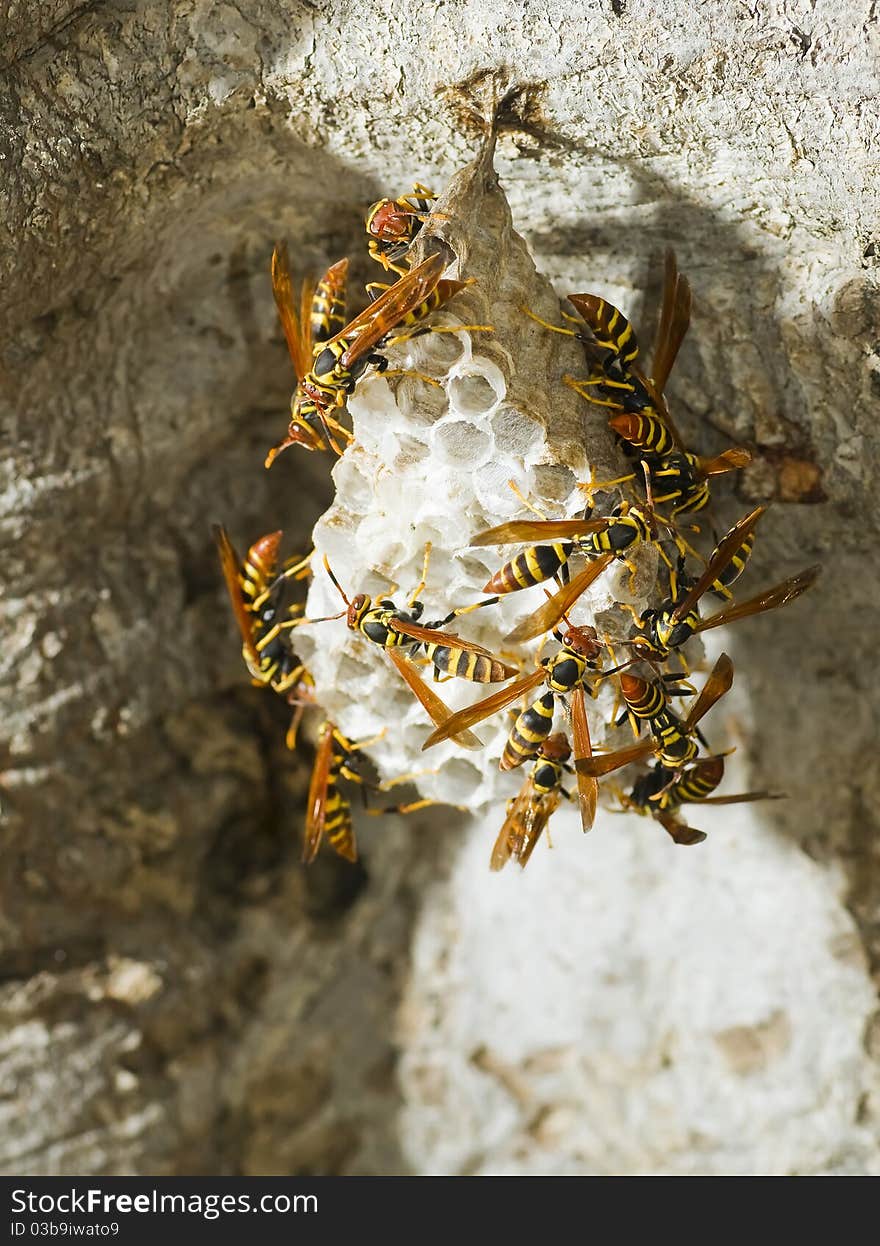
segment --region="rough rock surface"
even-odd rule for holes
[[[869,555],[878,525],[878,19],[871,1],[667,4],[662,12],[629,3],[410,4],[402,11],[344,3],[46,3],[0,10],[0,200],[3,475],[2,492],[4,800],[2,902],[4,1170],[14,1172],[877,1171],[878,935],[876,588]],[[303,268],[359,248],[364,205],[417,179],[441,188],[478,148],[474,114],[510,93],[496,163],[517,227],[558,290],[595,289],[624,304],[641,325],[656,303],[659,254],[671,243],[697,291],[694,323],[671,386],[686,431],[705,453],[745,439],[759,454],[720,519],[771,493],[777,500],[755,553],[754,584],[821,559],[822,585],[794,608],[723,637],[738,663],[739,784],[785,786],[790,801],[712,819],[708,844],[685,854],[668,847],[649,824],[606,818],[586,843],[567,822],[522,877],[491,879],[482,866],[497,818],[463,832],[450,815],[365,828],[363,871],[321,860],[307,876],[296,866],[297,801],[307,772],[283,752],[284,708],[244,683],[207,528],[220,518],[240,542],[278,524],[298,549],[330,496],[323,460],[289,454],[267,475],[258,465],[282,422],[291,380],[265,277],[272,240],[284,233]]]

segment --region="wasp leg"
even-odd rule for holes
[[[410,376],[415,377],[432,386],[442,388],[441,383],[435,379],[415,369],[408,369],[398,368],[392,369],[387,367],[379,370],[382,375],[386,377],[397,376]]]
[[[577,338],[581,338],[582,334],[573,330],[554,325],[540,317],[529,309],[525,304],[519,304],[518,309],[535,322],[547,329],[556,333]],[[576,322],[579,323],[572,317],[565,317]],[[561,315],[565,316],[564,311]]]
[[[430,562],[432,548],[432,544],[429,540],[425,545],[422,573],[420,581],[410,595],[407,601],[407,609],[412,610],[426,586]]]

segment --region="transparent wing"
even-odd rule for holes
[[[573,752],[575,763],[593,757],[585,701],[584,688],[580,686],[574,690],[571,700],[571,715],[573,739]],[[585,833],[593,827],[597,808],[599,786],[596,778],[576,769],[579,803],[582,825]]]
[[[286,243],[280,243],[275,246],[272,257],[271,272],[272,287],[276,305],[297,379],[300,382],[312,366],[312,345],[310,316],[315,287],[314,281],[303,280],[300,294],[299,311],[296,309]]]
[[[480,532],[470,542],[470,546],[482,546],[549,541],[559,538],[576,537],[602,530],[608,526],[608,518],[593,520],[577,519],[554,521],[511,521]]]
[[[651,372],[654,385],[661,395],[665,390],[667,382],[690,323],[692,300],[691,288],[687,279],[678,273],[675,254],[671,249],[666,252],[664,286],[662,308],[653,350]]]
[[[330,342],[354,337],[354,340],[342,355],[342,363],[348,367],[391,332],[407,314],[420,305],[436,287],[445,266],[443,257],[436,253],[401,278],[343,328]]]
[[[440,727],[445,726],[452,717],[452,713],[442,700],[421,678],[410,662],[402,655],[391,649],[385,649],[388,656],[410,689],[425,709],[435,726]],[[470,731],[462,730],[451,733],[451,738],[462,747],[474,750],[482,748],[482,742]]]
[[[423,750],[429,748],[443,740],[452,737],[458,732],[486,719],[495,713],[511,704],[522,695],[541,684],[547,675],[543,668],[538,668],[531,674],[509,685],[472,706],[463,709],[454,713],[448,721],[429,736],[423,746]]]
[[[732,686],[734,674],[733,662],[727,654],[722,653],[716,662],[705,684],[690,711],[684,725],[684,734],[690,734],[703,717]]]
[[[242,563],[225,529],[219,525],[214,525],[211,530],[218,549],[223,574],[233,611],[248,659],[256,665],[259,660],[253,637],[253,619],[243,600],[239,578]]]
[[[602,573],[614,559],[613,554],[604,554],[592,561],[566,585],[548,599],[533,613],[516,626],[505,638],[505,643],[520,643],[537,637],[553,629],[586,590]]]
[[[305,835],[302,856],[303,863],[310,864],[316,857],[324,829],[326,818],[326,803],[330,767],[333,749],[333,726],[329,721],[325,721],[320,728],[319,740],[307,800]]]
[[[703,573],[682,601],[674,610],[672,616],[673,621],[677,622],[684,618],[730,563],[741,548],[744,540],[753,530],[767,508],[763,505],[756,508],[738,521],[729,531],[718,545],[714,554]]]
[[[746,617],[786,605],[797,598],[814,584],[821,570],[821,566],[817,564],[812,566],[771,588],[740,604],[732,604],[699,624],[694,630],[697,633],[730,623]]]

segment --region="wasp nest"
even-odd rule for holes
[[[315,577],[308,603],[309,618],[335,614],[343,604],[320,563],[325,555],[347,595],[389,596],[389,587],[400,586],[394,600],[400,606],[420,579],[426,542],[432,547],[427,583],[421,595],[426,623],[484,598],[483,587],[504,559],[502,550],[469,548],[470,538],[480,529],[528,513],[514,490],[556,519],[582,513],[587,498],[578,485],[618,477],[627,471],[600,411],[593,411],[562,382],[564,373],[584,374],[583,347],[571,337],[550,332],[525,315],[525,306],[547,321],[560,324],[559,301],[550,284],[537,272],[523,239],[513,230],[510,211],[487,152],[455,177],[419,238],[416,260],[443,247],[453,275],[471,282],[433,322],[446,326],[491,324],[492,330],[428,333],[391,352],[391,370],[413,370],[423,376],[373,374],[360,383],[349,404],[356,439],[333,470],[337,498],[315,527]],[[468,753],[450,740],[425,755],[421,750],[432,724],[382,652],[340,621],[303,628],[296,642],[316,681],[318,699],[350,739],[386,733],[371,752],[385,779],[416,770],[419,788],[425,796],[475,809],[510,795],[523,780],[497,771],[510,723],[507,714],[496,715],[478,728],[485,751]],[[654,579],[654,554],[642,549],[639,576],[631,587],[627,570],[608,572],[578,604],[572,620],[620,632],[620,624],[608,611],[621,599],[641,608]],[[542,604],[542,587],[504,597],[498,606],[466,615],[451,626],[462,635],[508,657],[503,639],[516,622]],[[438,690],[447,704],[457,709],[480,695],[466,680],[450,680]],[[594,726],[599,739],[608,706],[609,689],[599,696]],[[518,648],[513,656],[529,672],[535,660],[534,649]]]

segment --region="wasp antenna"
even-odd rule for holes
[[[323,564],[331,580],[348,608],[351,603],[335,576],[330,566],[326,553],[323,557]],[[342,614],[331,617],[338,618]]]
[[[329,621],[333,621],[343,617],[348,613],[346,609],[334,615],[317,618],[309,618],[303,617],[284,622],[278,625],[279,630],[292,629],[304,625],[309,625]]]

